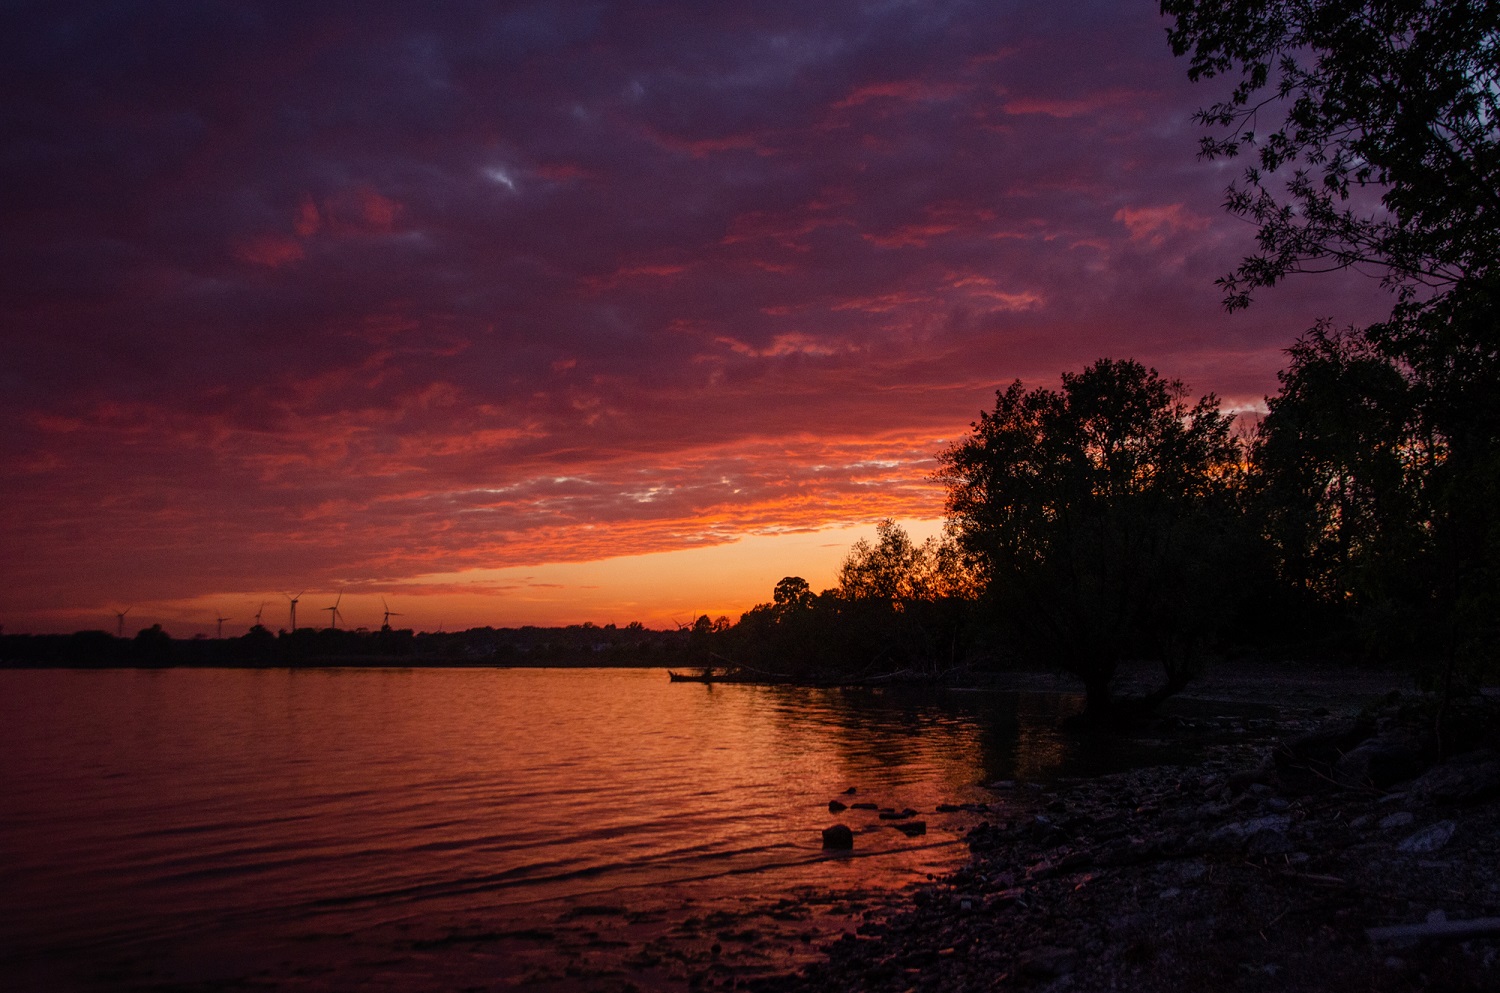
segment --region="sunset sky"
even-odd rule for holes
[[[286,593],[301,593],[304,626],[343,589],[346,624],[378,627],[383,596],[405,627],[683,621],[699,613],[736,617],[790,573],[827,587],[848,545],[887,515],[928,534],[943,511],[933,460],[1013,378],[1039,386],[1100,356],[1137,358],[1240,411],[1261,406],[1289,343],[1318,317],[1363,324],[1390,307],[1376,280],[1359,274],[1294,281],[1227,316],[1213,281],[1253,248],[1253,229],[1219,208],[1237,166],[1197,161],[1193,109],[1222,95],[1221,84],[1189,84],[1152,2],[501,2],[9,3],[0,15],[0,254],[0,502],[0,621],[6,632],[115,629],[115,612],[130,607],[125,633],[159,621],[175,636],[243,632],[263,602],[268,627],[286,626]]]

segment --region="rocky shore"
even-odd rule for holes
[[[906,908],[871,918],[826,948],[826,958],[796,974],[753,982],[765,991],[969,991],[1003,989],[1166,991],[1202,990],[1313,991],[1500,990],[1500,705],[1480,697],[1444,714],[1438,735],[1431,698],[1393,694],[1353,716],[1313,708],[1282,721],[1275,738],[1217,746],[1191,766],[1160,766],[1037,789],[1010,783],[994,784],[1004,815],[979,824],[968,837],[974,857],[965,868],[916,891]]]

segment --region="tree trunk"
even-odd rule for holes
[[[1085,705],[1083,720],[1086,725],[1097,727],[1104,726],[1112,722],[1116,710],[1111,688],[1112,676],[1096,673],[1084,677],[1085,693]]]

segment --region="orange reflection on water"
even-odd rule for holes
[[[533,926],[539,914],[567,924],[569,908],[607,904],[666,923],[719,908],[772,903],[794,893],[901,887],[961,861],[970,817],[936,814],[937,804],[994,799],[977,787],[1009,749],[1041,761],[1030,736],[981,717],[975,708],[920,695],[669,683],[661,670],[319,670],[0,672],[0,744],[10,759],[0,771],[8,806],[0,847],[13,857],[0,887],[0,936],[31,963],[86,962],[219,960],[294,969],[312,953],[355,976],[362,962],[397,953],[367,947],[371,940],[404,943],[466,926],[500,934]],[[839,813],[857,834],[853,855],[825,854],[820,839],[834,798],[922,811],[928,834],[908,839],[871,810]]]

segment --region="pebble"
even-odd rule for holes
[[[1397,846],[1400,851],[1410,853],[1424,853],[1436,851],[1446,846],[1451,839],[1456,828],[1456,823],[1450,819],[1436,823],[1406,838]]]
[[[1042,946],[1023,953],[1020,959],[1020,970],[1023,975],[1039,979],[1052,978],[1072,972],[1075,967],[1078,954],[1075,949],[1050,946]]]

